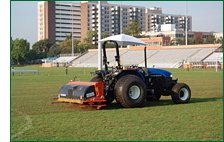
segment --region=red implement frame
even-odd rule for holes
[[[104,86],[103,82],[75,82],[75,80],[71,80],[68,84],[73,84],[94,85],[95,89],[96,97],[88,99],[89,100],[83,100],[83,104],[85,104],[80,106],[83,107],[94,107],[98,109],[99,109],[104,106],[106,106],[106,104],[102,104],[103,102],[107,102],[104,98]],[[62,101],[64,102],[51,102],[51,104],[56,103],[68,103],[73,104],[73,102],[66,102]],[[59,98],[54,98],[54,100],[57,99]]]

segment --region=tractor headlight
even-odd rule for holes
[[[170,77],[172,78],[173,77],[171,73]]]

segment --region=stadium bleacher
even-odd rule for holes
[[[222,53],[218,52],[214,52],[214,53],[209,56],[209,57],[204,60],[204,62],[209,62],[216,61],[216,57],[217,57],[217,61],[221,63],[223,63],[223,53],[221,52]]]
[[[212,54],[220,46],[216,46],[206,47],[200,46],[197,48],[181,48],[159,49],[147,50],[147,66],[150,67],[155,66],[153,67],[160,68],[178,68],[182,66],[184,61],[191,61],[193,60],[200,61],[204,59],[211,54],[214,56],[217,56]],[[129,66],[130,65],[135,65],[144,66],[144,51],[142,50],[130,50],[126,48],[127,49],[123,49],[120,51],[120,61],[121,65]],[[80,56],[72,62],[73,67],[98,67],[98,52],[94,50],[95,51],[87,52]],[[114,66],[115,64],[115,60],[114,56],[116,56],[116,52],[115,50],[113,51],[107,51],[107,61],[109,62],[109,66]]]
[[[53,63],[69,63],[73,60],[79,56],[74,56],[72,57],[60,57],[53,61]]]
[[[208,55],[214,51],[215,51],[216,48],[203,48],[205,49],[200,49],[198,52],[187,59],[189,61],[200,61],[206,57]]]

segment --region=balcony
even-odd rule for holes
[[[152,20],[152,22],[157,22],[156,18],[155,20]]]

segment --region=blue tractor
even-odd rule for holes
[[[191,91],[188,85],[184,83],[177,83],[177,79],[175,80],[172,79],[172,73],[168,71],[160,69],[152,68],[147,68],[146,47],[144,49],[144,53],[145,67],[131,66],[128,67],[120,65],[120,60],[118,42],[115,40],[106,40],[103,44],[103,63],[106,70],[98,70],[93,74],[97,75],[91,79],[90,82],[71,82],[67,84],[62,87],[58,94],[59,99],[58,100],[70,102],[78,102],[82,104],[89,104],[82,107],[87,107],[87,106],[100,108],[109,104],[114,100],[123,107],[128,108],[139,107],[143,104],[145,100],[150,101],[158,101],[162,95],[165,96],[171,95],[173,102],[177,104],[188,103],[190,99],[191,95]],[[109,62],[107,61],[106,50],[106,43],[114,43],[116,47],[116,54],[115,59],[116,63],[116,67],[109,70],[108,67]],[[100,82],[102,84],[91,84],[91,82],[94,83]],[[76,88],[87,88],[82,90]],[[103,90],[100,93],[99,90]],[[75,99],[76,101],[71,101]],[[70,85],[73,84],[73,86]]]

